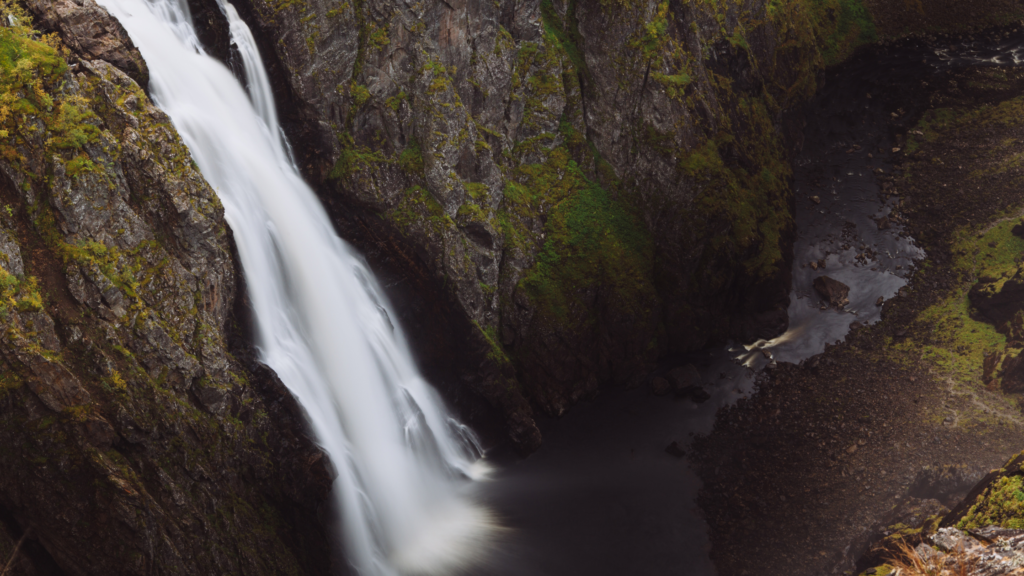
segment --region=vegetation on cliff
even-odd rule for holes
[[[221,206],[168,121],[130,77],[103,60],[81,60],[57,34],[39,34],[28,12],[11,0],[0,0],[0,43],[0,439],[0,519],[5,524],[0,540],[31,531],[30,540],[49,543],[42,555],[65,570],[101,573],[202,572],[304,573],[326,562],[323,533],[311,516],[331,484],[321,454],[304,435],[301,422],[271,377],[259,370],[244,339],[229,344],[236,277]],[[96,24],[108,28],[118,25],[112,20]],[[295,475],[302,489],[283,476]]]

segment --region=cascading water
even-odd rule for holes
[[[347,558],[359,574],[374,576],[451,572],[474,561],[495,531],[489,513],[465,494],[468,480],[481,477],[480,449],[473,433],[450,417],[436,393],[417,372],[400,329],[390,323],[388,306],[365,263],[336,235],[323,208],[292,163],[278,126],[270,85],[250,31],[227,0],[217,0],[230,24],[232,39],[244,61],[249,91],[248,95],[228,69],[205,54],[193,28],[186,0],[97,0],[121,22],[149,64],[153,100],[170,116],[201,170],[220,197],[238,247],[257,324],[256,341],[263,361],[276,371],[307,412],[316,436],[339,472],[334,490],[341,513]]]

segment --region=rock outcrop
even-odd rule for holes
[[[514,444],[526,451],[539,443],[530,405],[554,416],[610,383],[637,384],[657,357],[692,350],[729,337],[750,341],[785,330],[791,220],[788,147],[799,143],[798,130],[784,121],[785,112],[816,90],[815,71],[870,37],[870,19],[849,21],[817,2],[746,0],[734,3],[622,2],[576,0],[376,2],[243,0],[234,3],[256,33],[278,90],[280,112],[306,176],[332,210],[342,234],[357,244],[390,287],[409,329],[444,336],[415,338],[423,367],[473,416],[475,396],[498,408]]]
[[[332,471],[324,456],[305,435],[300,412],[280,382],[255,362],[253,349],[244,337],[245,307],[237,301],[239,280],[222,208],[165,115],[152,104],[129,72],[143,78],[145,68],[117,24],[90,0],[66,2],[27,2],[59,34],[42,36],[32,29],[30,17],[10,1],[0,5],[5,26],[0,28],[0,295],[0,550],[8,553],[27,532],[25,551],[14,573],[119,574],[270,574],[327,573],[329,546],[320,511],[326,506]]]
[[[58,33],[65,44],[80,58],[88,60],[102,60],[112,64],[127,74],[143,88],[147,88],[149,75],[146,63],[122,26],[93,0],[25,0],[26,5],[37,17],[36,25],[40,30]]]

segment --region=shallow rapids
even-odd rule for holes
[[[193,27],[186,0],[99,0],[123,25],[149,64],[152,100],[169,115],[202,172],[221,199],[238,248],[257,325],[256,341],[262,361],[271,367],[304,407],[320,445],[328,452],[337,471],[334,491],[341,516],[347,559],[358,574],[367,576],[448,573],[471,564],[486,550],[496,530],[489,512],[466,493],[473,480],[482,477],[481,451],[474,434],[451,417],[435,391],[420,377],[389,305],[363,260],[337,236],[319,201],[294,167],[277,123],[271,87],[251,33],[229,2],[218,0],[230,24],[232,40],[244,62],[248,93],[227,68],[204,53]]]

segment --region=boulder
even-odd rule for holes
[[[849,304],[849,287],[841,282],[826,276],[821,276],[814,279],[813,283],[813,287],[823,299],[831,305],[838,308],[842,308]]]
[[[667,379],[660,377],[655,377],[652,381],[651,386],[651,390],[654,395],[661,396],[667,395],[672,390],[672,386]]]
[[[701,385],[702,381],[699,371],[691,363],[684,366],[672,369],[666,376],[668,381],[671,385],[672,392],[677,396],[685,395],[685,391]]]

